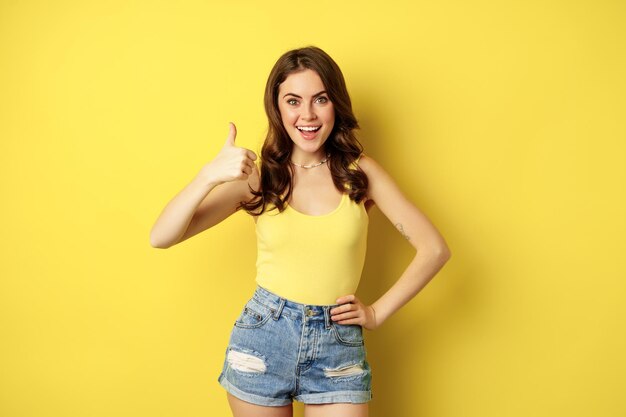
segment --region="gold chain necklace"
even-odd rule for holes
[[[327,161],[330,156],[331,155],[327,155],[326,159],[325,159],[318,163],[313,165],[301,165],[296,163],[292,161],[290,161],[292,164],[298,166],[302,168],[308,168],[306,169],[313,168],[319,166],[323,164]]]

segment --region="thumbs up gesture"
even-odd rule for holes
[[[220,183],[237,180],[246,179],[250,176],[255,168],[254,162],[257,158],[256,154],[251,150],[246,148],[235,146],[235,140],[237,132],[235,124],[230,122],[230,128],[228,136],[222,148],[218,154],[213,160],[203,167],[199,175],[204,176],[209,182]]]

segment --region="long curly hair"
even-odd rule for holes
[[[356,170],[348,168],[363,153],[363,147],[352,131],[360,128],[352,110],[351,102],[342,72],[334,60],[320,48],[312,46],[289,50],[279,58],[270,72],[265,88],[264,105],[269,124],[267,134],[261,150],[260,163],[260,187],[258,191],[249,187],[254,197],[248,202],[241,202],[236,209],[242,208],[251,215],[258,216],[267,210],[268,203],[282,212],[292,193],[294,169],[290,163],[293,143],[283,125],[278,105],[278,94],[279,86],[290,74],[308,69],[315,71],[321,78],[330,100],[333,104],[335,113],[335,122],[332,130],[324,145],[325,154],[330,155],[329,165],[335,187],[342,193],[348,192],[349,198],[358,203],[364,199],[368,185],[367,175],[357,166]],[[346,189],[346,184],[350,184],[350,189]]]

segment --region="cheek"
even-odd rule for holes
[[[287,124],[291,124],[291,123],[294,119],[294,113],[288,109],[280,109],[280,112],[283,123]]]
[[[332,104],[326,108],[325,116],[327,120],[334,120],[335,114],[334,108]]]
[[[327,121],[331,123],[334,123],[335,118],[335,114],[333,109],[331,108],[325,115],[326,122]]]

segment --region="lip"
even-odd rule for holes
[[[321,125],[320,127],[317,131],[313,132],[307,132],[300,130],[296,128],[302,137],[306,140],[312,140],[316,139],[317,135],[321,130]],[[302,127],[318,127],[316,126],[299,126]]]

